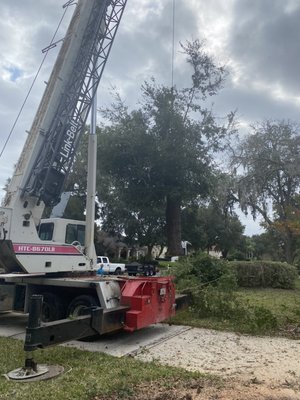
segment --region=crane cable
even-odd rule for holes
[[[175,14],[176,10],[175,3],[176,0],[171,0],[173,1],[172,8],[172,28],[171,49],[172,47],[171,54],[171,89],[170,93],[171,97],[171,101],[170,126],[168,131],[170,135],[172,135],[174,128],[174,71],[175,51]]]
[[[174,70],[175,52],[175,23],[176,5],[175,0],[173,0],[172,19],[172,47],[171,72],[171,87],[173,91],[174,83]]]
[[[62,23],[69,6],[74,4],[71,3],[73,2],[68,2],[63,6],[64,10],[63,14],[60,20],[49,45],[44,52],[45,53],[43,58],[34,78],[26,96],[23,102],[15,120],[10,131],[2,148],[0,154],[0,158],[1,158],[10,140],[15,128],[18,121],[24,108],[33,88],[48,54],[50,49],[52,48],[54,44],[54,40],[60,27]]]

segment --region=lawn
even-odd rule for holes
[[[98,398],[105,399],[114,394],[117,399],[127,398],[132,393],[137,385],[159,382],[159,387],[172,388],[176,382],[205,382],[214,380],[198,373],[191,373],[179,368],[165,367],[161,366],[157,363],[143,363],[130,357],[122,358],[117,358],[100,353],[93,353],[72,348],[58,347],[35,352],[35,358],[37,362],[53,365],[62,365],[65,369],[65,373],[57,378],[40,382],[24,383],[12,381],[7,381],[3,374],[22,366],[24,361],[23,342],[6,338],[0,338],[0,400],[7,400],[93,400]]]
[[[232,311],[232,318],[228,317],[223,318],[210,316],[200,317],[195,306],[178,313],[170,322],[176,324],[191,325],[189,326],[221,330],[225,330],[251,334],[283,336],[300,339],[300,279],[298,279],[294,290],[272,289],[268,288],[264,289],[247,289],[241,288],[235,293],[236,303],[240,304],[247,310],[255,309],[256,318],[262,320],[254,325],[252,319],[239,315],[238,319]],[[275,318],[275,328],[263,323],[269,318]]]
[[[295,330],[295,335],[298,327],[300,328],[300,279],[298,279],[294,290],[272,289],[267,288],[265,289],[246,289],[240,290],[241,298],[249,302],[250,304],[262,306],[271,311],[278,321],[278,333],[284,334],[285,333],[289,335]]]

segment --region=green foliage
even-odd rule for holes
[[[297,269],[293,266],[286,263],[263,261],[237,261],[235,262],[231,262],[232,267],[235,269],[237,278],[238,285],[242,287],[267,287],[288,289],[292,289],[295,287],[295,283],[297,276]]]
[[[203,316],[205,317],[210,316],[222,318],[232,318],[233,314],[238,311],[238,303],[236,303],[236,295],[234,290],[236,289],[236,281],[235,277],[233,273],[229,271],[219,279],[219,283],[215,286],[209,285],[201,290],[195,292],[194,299],[194,305],[195,309],[199,316]]]
[[[177,264],[175,272],[176,282],[177,287],[190,296],[192,303],[193,311],[200,317],[214,316],[215,317],[230,317],[235,310],[237,305],[235,301],[236,299],[235,291],[237,287],[235,274],[226,261],[214,258],[204,253],[200,253],[193,257],[185,260]]]
[[[180,289],[182,287],[188,288],[185,283],[189,281],[199,285],[200,284],[204,285],[209,284],[215,285],[224,273],[228,272],[228,265],[226,261],[217,259],[209,256],[207,253],[198,253],[191,257],[181,259],[176,265],[172,271],[176,278],[176,283]]]
[[[213,285],[221,278],[223,274],[227,272],[227,265],[226,261],[221,260],[211,257],[207,253],[203,253],[191,259],[191,263],[193,267],[194,274],[199,278],[200,282],[204,283],[208,283]]]
[[[251,306],[253,307],[247,306],[248,313],[246,314],[247,322],[253,332],[270,331],[272,331],[278,327],[278,322],[276,318],[271,311],[263,306]]]
[[[274,331],[278,325],[278,321],[271,311],[266,307],[262,305],[252,304],[242,297],[238,291],[236,271],[229,262],[212,258],[206,254],[198,254],[197,256],[178,263],[174,271],[178,289],[190,296],[191,302],[191,306],[190,311],[192,316],[192,320],[212,319],[228,325],[228,321],[237,330],[244,332],[255,333],[264,333]],[[179,320],[175,318],[175,323]]]
[[[221,277],[226,273],[228,273],[229,269],[226,261],[217,259],[209,256],[207,253],[198,253],[191,257],[183,258],[176,262],[174,266],[172,265],[171,273],[175,276],[176,287],[178,291],[182,291],[187,294],[189,294],[193,299],[195,291],[199,290],[208,285],[216,286]]]
[[[250,305],[248,302],[242,300],[238,293],[232,290],[216,287],[209,286],[195,296],[194,297],[194,304],[192,308],[193,312],[200,318],[211,318],[225,322],[225,323],[229,321],[236,326],[238,331],[245,331],[251,333],[264,333],[274,331],[278,325],[277,319],[270,310],[263,306]]]
[[[260,214],[266,227],[276,231],[282,242],[286,261],[290,263],[293,261],[293,253],[297,247],[296,238],[299,234],[299,229],[294,230],[294,217],[299,212],[300,204],[297,198],[299,193],[300,183],[300,154],[299,125],[288,121],[265,121],[252,127],[252,132],[244,138],[234,153],[232,159],[233,172],[237,174],[236,194],[243,211],[251,211],[252,215]]]
[[[278,233],[272,229],[268,229],[267,231],[259,235],[253,235],[251,239],[253,246],[253,252],[252,254],[255,259],[262,259],[276,261],[284,261],[285,259],[282,239]]]
[[[214,198],[212,205],[193,206],[185,208],[182,213],[182,219],[183,237],[191,243],[194,249],[199,250],[211,249],[214,246],[221,251],[224,258],[226,258],[230,250],[234,250],[244,240],[243,235],[244,227],[239,220],[236,214],[222,211],[221,204],[216,204],[216,200]]]
[[[182,254],[180,214],[183,204],[208,195],[213,167],[212,154],[221,148],[232,129],[233,115],[228,115],[225,125],[220,126],[211,110],[204,108],[203,100],[218,93],[222,86],[225,76],[224,67],[218,67],[206,53],[201,42],[196,40],[181,46],[191,69],[191,86],[183,88],[162,86],[156,83],[155,79],[145,82],[141,89],[142,100],[136,110],[130,111],[117,94],[115,103],[109,109],[103,110],[103,115],[108,124],[99,131],[99,153],[98,163],[101,173],[98,177],[97,185],[101,197],[100,202],[104,203],[102,219],[116,233],[125,232],[126,236],[136,231],[137,240],[149,244],[161,244],[167,242],[169,255],[178,255]],[[143,226],[141,230],[137,230],[138,223]]]
[[[297,248],[294,254],[294,257],[293,264],[297,270],[298,271],[298,275],[300,275],[300,249],[298,248]]]

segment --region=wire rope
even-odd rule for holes
[[[172,30],[171,45],[172,49],[171,54],[171,93],[170,91],[171,99],[171,106],[170,123],[169,134],[172,135],[174,126],[174,69],[175,49],[175,14],[176,10],[175,3],[176,0],[172,0]]]
[[[68,7],[67,5],[65,8],[64,6],[64,11],[52,38],[49,46],[48,46],[40,65],[33,80],[26,96],[23,102],[15,120],[3,146],[0,153],[0,158],[1,158],[8,144],[15,129],[17,123],[20,117],[28,99],[30,95],[34,85],[38,77],[49,51],[54,43],[54,40],[61,25],[67,11]]]
[[[172,47],[171,72],[171,86],[172,90],[174,86],[174,69],[175,51],[175,20],[176,8],[176,4],[175,0],[173,0],[172,19]]]

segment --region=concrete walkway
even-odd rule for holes
[[[72,341],[63,345],[65,346],[74,347],[85,350],[96,352],[101,352],[120,357],[131,354],[134,355],[142,351],[145,347],[149,348],[157,344],[168,340],[191,328],[178,326],[170,326],[166,324],[156,324],[132,333],[123,332],[108,336],[102,337],[93,342]],[[26,315],[14,313],[0,313],[0,336],[5,337],[11,337],[17,339],[24,340],[25,336],[26,326],[28,317]]]

